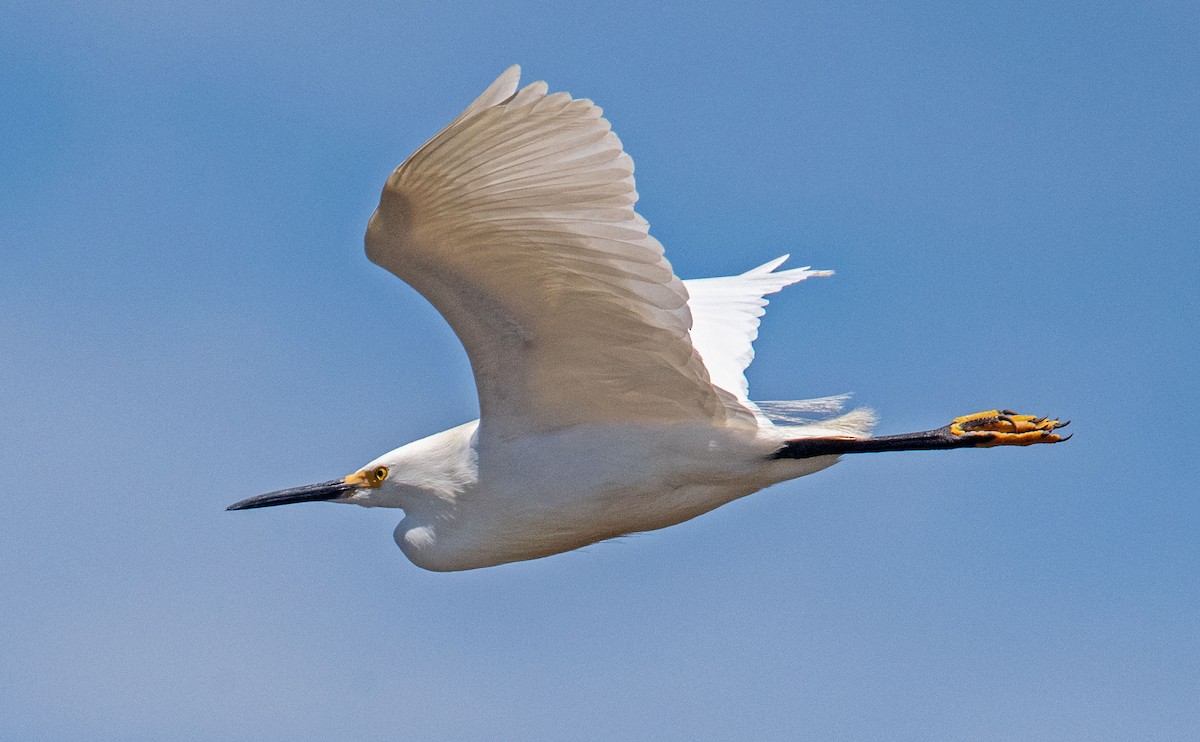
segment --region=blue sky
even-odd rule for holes
[[[0,547],[0,736],[5,739],[873,739],[1185,739],[1200,731],[1200,502],[1191,427],[1197,407],[1200,69],[1194,3],[762,3],[753,5],[505,3],[175,3],[0,2],[0,478],[7,490]],[[233,514],[222,508],[250,494],[343,475],[393,446],[473,418],[477,406],[465,356],[449,329],[417,294],[365,260],[361,235],[387,173],[514,61],[532,78],[599,102],[637,162],[641,209],[682,277],[735,273],[784,253],[838,275],[791,288],[771,304],[750,376],[754,395],[766,400],[852,392],[881,415],[881,433],[936,427],[955,415],[999,405],[1074,419],[1075,440],[1055,448],[866,456],[750,497],[678,527],[547,559],[462,574],[428,574],[408,564],[390,538],[399,513],[317,504]]]

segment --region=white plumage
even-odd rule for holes
[[[395,540],[414,564],[433,570],[467,569],[544,556],[631,532],[675,524],[774,483],[817,471],[834,463],[836,455],[786,449],[787,441],[824,437],[825,444],[862,440],[874,421],[864,410],[814,424],[775,424],[750,400],[745,376],[767,295],[822,272],[803,268],[779,271],[785,256],[736,276],[685,281],[678,278],[635,209],[634,165],[597,106],[536,82],[518,90],[519,67],[509,68],[455,120],[406,160],[389,178],[365,236],[368,257],[420,291],[446,318],[466,348],[477,384],[481,419],[390,451],[345,479],[251,498],[231,506],[233,510],[317,499],[405,509]],[[837,406],[827,400],[816,403],[773,403],[785,412]]]
[[[737,276],[688,280],[683,282],[689,295],[688,306],[692,316],[691,342],[701,357],[713,385],[733,394],[741,405],[755,413],[761,426],[770,422],[749,399],[748,382],[743,374],[754,358],[753,342],[757,337],[759,323],[767,304],[766,296],[811,276],[829,276],[833,271],[814,271],[808,267],[776,271],[790,256],[785,255]]]

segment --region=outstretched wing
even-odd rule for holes
[[[768,303],[766,296],[809,277],[832,275],[832,271],[813,270],[807,267],[776,271],[790,256],[785,255],[737,276],[687,280],[683,282],[690,296],[688,304],[694,321],[691,330],[692,343],[702,357],[712,382],[717,386],[734,395],[741,404],[757,414],[759,409],[748,398],[748,382],[743,374],[754,358],[753,341],[757,338],[759,324]],[[760,414],[760,421],[766,425],[768,419]]]
[[[728,393],[714,386],[688,335],[691,322],[686,291],[633,206],[636,201],[632,161],[595,104],[563,93],[547,94],[546,83],[536,82],[516,92],[520,69],[514,66],[493,83],[466,111],[404,162],[389,178],[365,236],[368,257],[416,288],[443,314],[467,349],[478,389],[483,435],[506,437],[538,433],[587,423],[707,423],[753,426],[753,414]]]

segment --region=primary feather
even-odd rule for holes
[[[629,422],[753,424],[753,414],[713,383],[688,334],[692,323],[687,292],[633,206],[636,201],[632,162],[596,105],[564,94],[547,95],[545,83],[534,83],[513,94],[517,74],[511,69],[450,125],[411,156],[389,179],[366,235],[367,256],[415,287],[445,316],[467,349],[479,393],[483,435],[508,438],[584,424]]]

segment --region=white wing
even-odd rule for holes
[[[446,318],[468,351],[479,394],[483,435],[504,437],[537,433],[586,423],[683,422],[754,426],[754,414],[714,384],[688,336],[691,323],[686,291],[633,206],[636,201],[632,161],[593,102],[547,91],[545,83],[536,82],[515,93],[520,68],[512,67],[493,83],[464,113],[409,158],[390,176],[365,237],[368,257],[418,289]]]
[[[737,276],[688,280],[683,282],[690,296],[688,305],[694,320],[691,331],[692,343],[702,357],[713,384],[734,395],[741,405],[757,413],[759,409],[748,399],[748,383],[743,373],[754,358],[753,341],[757,338],[759,324],[768,303],[766,296],[809,277],[832,275],[832,271],[812,270],[806,267],[774,272],[789,256],[785,255]],[[766,416],[759,415],[760,421],[766,423]]]

